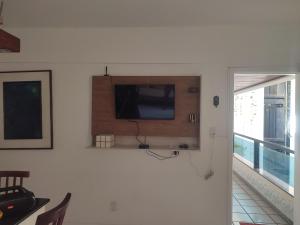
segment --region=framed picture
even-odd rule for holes
[[[0,149],[53,149],[53,127],[52,104],[52,70],[40,70],[38,71],[14,71],[0,72]]]

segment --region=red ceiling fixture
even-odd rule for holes
[[[0,30],[0,52],[20,52],[20,39],[16,37],[1,29]]]
[[[11,34],[7,32],[2,29],[0,29],[0,52],[20,52],[20,39]],[[3,2],[2,0],[0,7],[0,25],[4,24],[3,23],[2,10],[3,12]]]

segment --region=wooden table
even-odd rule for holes
[[[49,201],[49,199],[43,198],[36,198],[36,205],[30,210],[22,214],[12,217],[8,218],[4,218],[1,220],[0,221],[0,225],[35,225],[38,214],[39,215],[46,211],[45,206]]]

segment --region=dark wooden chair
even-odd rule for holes
[[[23,178],[27,178],[30,176],[30,172],[28,171],[0,171],[0,188],[2,187],[19,186],[23,186]]]
[[[35,225],[50,225],[48,224],[55,225],[62,225],[67,208],[68,207],[71,196],[71,193],[67,193],[67,194],[64,199],[59,205],[52,209],[42,214],[37,217],[37,220]]]

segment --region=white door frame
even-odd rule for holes
[[[233,116],[234,112],[233,110],[234,104],[234,74],[238,73],[243,74],[296,74],[296,102],[300,103],[300,67],[287,67],[261,67],[257,68],[245,67],[229,67],[227,76],[228,98],[228,108],[227,112],[228,126],[228,148],[229,152],[228,157],[228,186],[227,219],[227,224],[230,225],[232,224],[232,163],[233,139],[233,124],[234,120]],[[300,195],[298,195],[298,189],[300,192],[300,166],[296,162],[300,162],[300,152],[296,151],[300,148],[300,104],[296,104],[296,132],[295,136],[296,142],[295,151],[295,190],[294,209],[300,209]],[[294,224],[300,224],[300,215],[296,213],[294,215]]]

